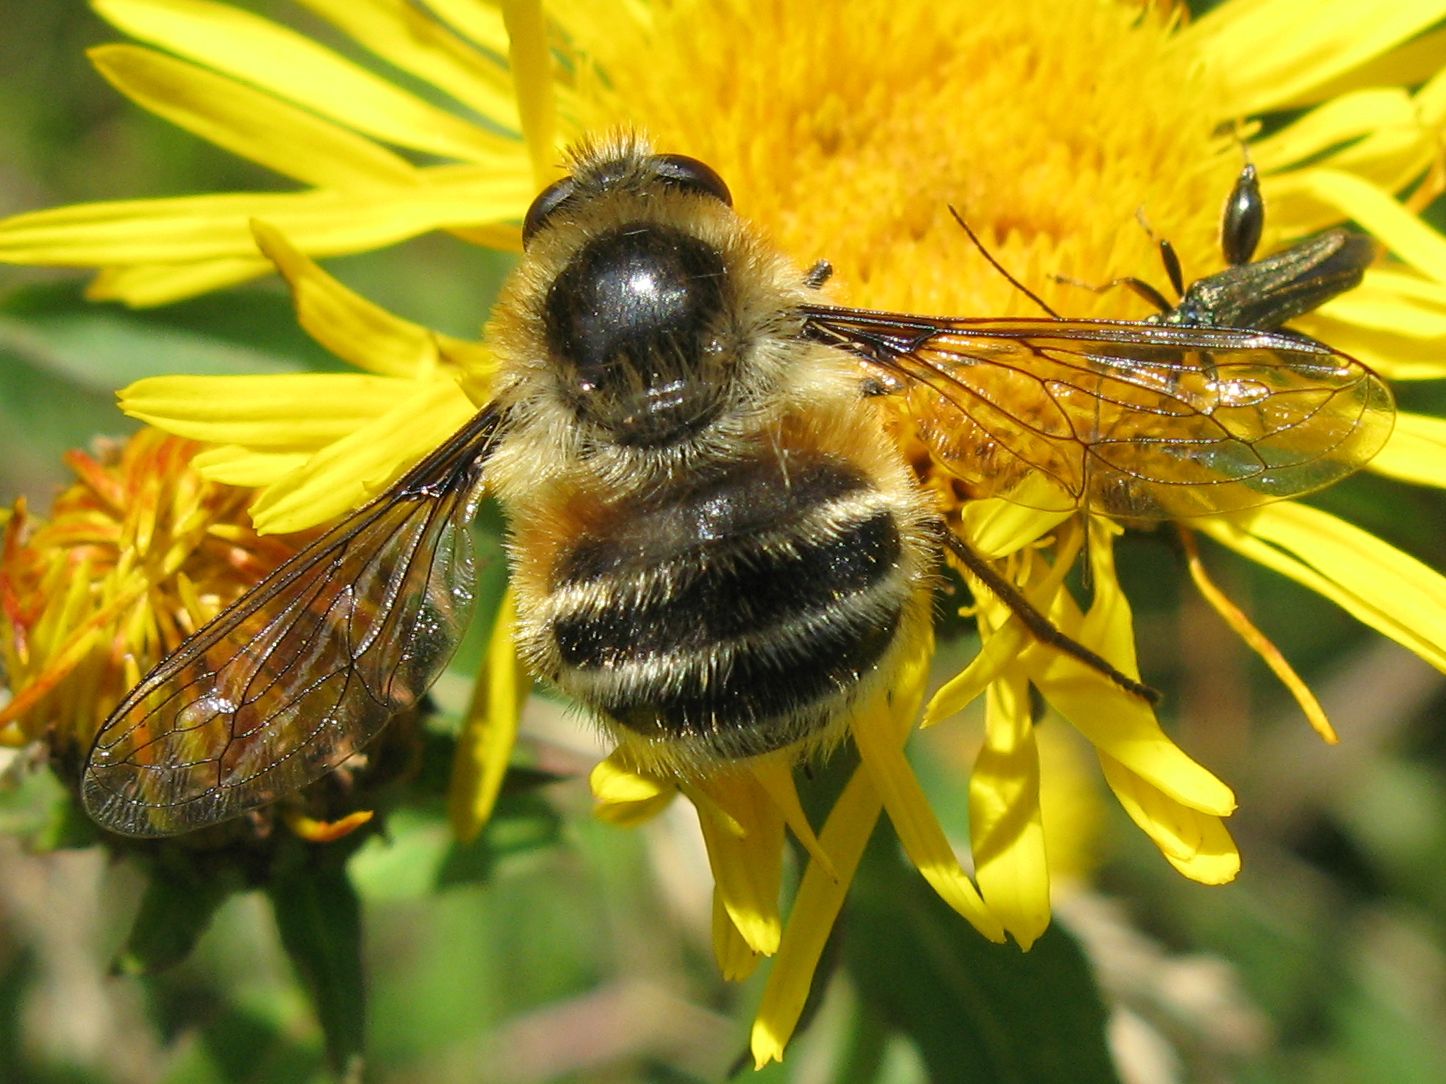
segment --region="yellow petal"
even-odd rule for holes
[[[376,495],[401,473],[445,441],[475,413],[475,407],[452,381],[415,384],[393,408],[319,451],[302,468],[265,490],[251,508],[253,522],[259,533],[288,533],[329,521]]]
[[[1167,861],[1186,877],[1204,884],[1224,884],[1234,879],[1240,868],[1239,852],[1220,819],[1180,803],[1160,791],[1102,751],[1100,761],[1106,779],[1125,811],[1160,849]]]
[[[961,710],[981,694],[1011,666],[1031,640],[1030,635],[1020,622],[1007,622],[998,632],[985,636],[980,651],[965,669],[941,686],[925,709],[920,727],[931,727]]]
[[[349,835],[371,821],[375,814],[373,810],[358,810],[336,821],[323,821],[304,815],[297,807],[283,809],[282,816],[289,830],[308,843],[323,844],[335,842]]]
[[[831,861],[820,845],[804,811],[795,785],[792,759],[786,752],[750,757],[745,766],[780,814],[788,828],[813,860],[828,874],[833,870]]]
[[[960,710],[977,696],[1008,667],[1032,640],[1031,634],[1003,601],[978,585],[967,570],[964,574],[975,595],[983,644],[979,653],[966,669],[942,686],[926,707],[921,725],[927,728]],[[1052,566],[1035,582],[1022,589],[1028,601],[1043,612],[1051,606],[1083,543],[1083,534],[1071,526],[1061,532]],[[1014,522],[1030,522],[1023,519]]]
[[[616,753],[599,762],[590,774],[590,786],[596,802],[595,815],[605,821],[622,826],[634,826],[657,815],[670,803],[677,793],[676,784],[632,770]]]
[[[1430,55],[1420,76],[1416,78],[1398,76],[1396,80],[1407,85],[1421,84],[1412,97],[1415,124],[1411,128],[1421,130],[1419,134],[1431,139],[1446,117],[1446,29],[1440,29],[1412,44],[1424,51],[1429,50]]]
[[[1440,0],[1394,0],[1389,4],[1362,4],[1355,0],[1318,0],[1307,9],[1296,0],[1258,0],[1221,4],[1181,31],[1178,37],[1186,47],[1214,60],[1230,89],[1225,99],[1212,103],[1220,116],[1249,115],[1316,101],[1322,85],[1336,79],[1425,30],[1444,14]]]
[[[1324,341],[1353,356],[1361,356],[1352,348],[1357,342],[1380,343],[1375,353],[1388,355],[1392,363],[1376,370],[1392,380],[1439,379],[1446,375],[1446,360],[1439,344],[1446,338],[1446,285],[1406,271],[1369,268],[1360,286],[1335,299],[1317,315],[1322,318],[1310,328]]]
[[[757,968],[762,956],[753,950],[739,932],[727,910],[722,893],[715,888],[713,895],[712,920],[712,934],[715,958],[722,976],[726,981],[741,982],[748,978]]]
[[[273,270],[273,263],[260,256],[250,258],[203,259],[184,263],[137,264],[101,269],[85,292],[92,301],[117,301],[133,306],[153,306],[191,297],[250,280]],[[515,222],[507,221],[471,228],[449,228],[452,234],[469,243],[503,252],[520,252],[520,235]],[[451,355],[444,345],[443,352]]]
[[[812,862],[804,872],[753,1026],[751,1044],[757,1067],[780,1059],[802,1013],[815,972],[883,805],[866,771],[857,769],[836,802],[820,836],[821,847],[830,855],[834,877]]]
[[[195,296],[247,281],[270,272],[273,266],[268,261],[258,256],[253,258],[236,257],[183,263],[141,264],[102,269],[86,289],[85,296],[90,301],[116,301],[135,307],[160,305]],[[0,234],[5,226],[0,222]]]
[[[168,432],[206,442],[290,451],[319,449],[381,416],[416,388],[413,381],[361,374],[292,373],[251,376],[172,376],[145,378],[130,385],[118,395],[122,411]]]
[[[1398,191],[1417,181],[1438,157],[1437,134],[1446,115],[1446,71],[1441,70],[1446,58],[1446,36],[1437,35],[1436,57],[1424,85],[1410,96],[1399,86],[1382,86],[1367,78],[1360,82],[1361,89],[1344,92],[1280,131],[1251,143],[1251,157],[1271,174],[1301,163],[1352,173],[1386,191]],[[1390,83],[1411,82],[1392,72]],[[1274,180],[1266,181],[1268,204]],[[1272,220],[1279,211],[1272,202]]]
[[[861,712],[851,728],[862,762],[881,798],[907,855],[942,899],[990,940],[1002,940],[1003,929],[998,919],[993,916],[962,868],[896,738],[887,702],[878,702]]]
[[[502,13],[496,3],[485,0],[426,0],[426,6],[468,40],[499,56],[506,52],[508,41]]]
[[[540,189],[558,177],[557,119],[554,93],[553,57],[541,4],[535,0],[504,0],[501,5],[509,43],[508,50],[518,109],[536,187]]]
[[[290,472],[302,467],[311,455],[310,451],[262,451],[238,445],[219,445],[207,449],[193,457],[192,465],[203,477],[226,485],[259,488],[272,484]]]
[[[1242,515],[1200,521],[1197,529],[1252,560],[1280,572],[1339,605],[1362,622],[1408,648],[1439,669],[1446,670],[1446,577],[1361,529],[1318,510],[1291,502],[1280,502]]]
[[[479,672],[472,699],[458,737],[448,794],[449,817],[455,837],[464,843],[475,839],[490,818],[507,771],[517,735],[522,708],[531,685],[529,674],[518,658],[513,639],[516,614],[514,594],[509,587],[495,617],[484,667]]]
[[[1446,30],[1430,30],[1387,52],[1382,53],[1319,85],[1311,96],[1317,101],[1328,101],[1363,87],[1420,87],[1441,74],[1446,61]],[[1431,100],[1421,101],[1420,89],[1416,95],[1419,105],[1412,126],[1424,135],[1439,126],[1439,114]],[[1349,147],[1339,147],[1342,152],[1349,153]]]
[[[98,13],[122,31],[255,85],[353,129],[392,144],[447,157],[464,159],[493,159],[508,152],[508,141],[400,89],[396,84],[370,72],[303,35],[243,10],[205,0],[92,0]]]
[[[1351,92],[1329,100],[1267,136],[1251,140],[1249,146],[1250,159],[1264,172],[1275,173],[1302,162],[1311,161],[1339,148],[1342,141],[1369,136],[1394,126],[1405,132],[1418,125],[1410,95],[1401,87],[1377,86]]]
[[[1210,578],[1200,557],[1193,532],[1181,528],[1180,539],[1190,575],[1202,597],[1246,644],[1257,653],[1292,695],[1315,730],[1328,744],[1336,744],[1339,739],[1321,704],[1273,642],[1268,639]]]
[[[1315,99],[1323,102],[1358,88],[1396,85],[1411,87],[1426,83],[1441,72],[1446,58],[1446,31],[1436,30],[1420,34],[1387,52],[1365,61],[1337,78],[1321,84],[1314,94]],[[1417,116],[1417,125],[1433,127],[1435,123],[1428,111]]]
[[[1333,169],[1311,168],[1280,176],[1269,192],[1272,207],[1285,219],[1312,229],[1317,223],[1354,219],[1364,230],[1384,243],[1391,252],[1437,282],[1446,282],[1446,240],[1379,186],[1352,174]]]
[[[332,353],[358,367],[377,373],[414,378],[432,377],[443,358],[463,362],[491,377],[491,354],[480,344],[454,339],[394,315],[345,287],[295,248],[271,225],[257,221],[252,223],[258,246],[274,263],[292,291],[300,325]]]
[[[883,806],[868,769],[860,768],[855,771],[830,812],[819,838],[821,848],[830,858],[830,869],[812,861],[806,866],[757,1014],[750,1041],[757,1066],[779,1059],[801,1016],[817,966]],[[902,746],[911,730],[910,723],[921,701],[933,643],[927,643],[900,670],[893,692],[894,712],[880,720],[892,733],[892,740]],[[994,940],[1003,940],[1003,931],[999,928]]]
[[[1001,498],[989,498],[967,502],[962,513],[965,535],[978,554],[993,559],[1007,556],[1033,543],[1076,514],[1075,510],[1063,511],[1044,511]]]
[[[1369,328],[1324,317],[1334,309],[1328,306],[1310,319],[1299,322],[1301,329],[1342,353],[1362,362],[1389,381],[1446,379],[1446,355],[1436,340],[1414,334],[1403,334]]]
[[[1032,645],[1020,659],[1044,698],[1095,746],[1180,803],[1213,815],[1228,815],[1235,807],[1235,797],[1228,787],[1176,746],[1160,727],[1149,705],[1118,687],[1077,659],[1042,645]],[[1112,533],[1119,529],[1100,520],[1092,520],[1090,556],[1095,598],[1088,613],[1082,616],[1067,591],[1059,591],[1049,615],[1062,632],[1108,659],[1127,675],[1136,676],[1131,610],[1114,570]]]
[[[377,184],[410,184],[415,172],[409,163],[371,140],[243,84],[150,49],[127,45],[109,45],[90,50],[88,55],[102,75],[115,87],[145,109],[218,146],[282,174],[309,184],[362,190]]]
[[[1040,802],[1044,834],[1045,860],[1051,886],[1089,880],[1105,858],[1105,848],[1100,845],[1110,813],[1106,805],[1095,751],[1065,725],[1034,726],[1032,733],[1037,746],[1040,769]]]
[[[299,0],[303,4],[388,63],[446,92],[456,101],[500,127],[518,131],[519,124],[511,80],[506,68],[491,56],[464,43],[433,18],[411,3],[358,3],[354,0]]]
[[[1419,485],[1438,487],[1446,486],[1446,418],[1399,412],[1390,440],[1368,466],[1372,472]]]
[[[1049,880],[1040,805],[1039,759],[1031,720],[1028,682],[1017,670],[990,685],[987,705],[985,742],[974,764],[969,786],[970,826],[977,881],[990,910],[1026,951],[1046,929],[1050,919]]]
[[[1219,816],[1227,816],[1237,807],[1234,795],[1225,784],[1182,751],[1160,728],[1149,708],[1137,698],[1109,684],[1100,675],[1070,657],[1035,648],[1029,671],[1045,699],[1101,751],[1114,755],[1149,782],[1180,803]]]
[[[128,200],[76,204],[17,215],[0,222],[0,259],[10,262],[73,266],[203,260],[217,258],[257,257],[253,240],[237,232],[243,212],[247,219],[277,206],[292,209],[307,196],[264,194],[225,194],[146,200]]]
[[[418,171],[422,184],[357,194],[328,189],[291,194],[241,193],[81,204],[27,213],[0,222],[0,260],[54,266],[92,266],[135,263],[189,262],[256,255],[250,222],[261,218],[285,233],[295,246],[313,255],[334,255],[373,249],[436,229],[520,219],[533,193],[530,177],[523,173],[462,167],[435,167]]]
[[[686,788],[684,792],[705,791],[711,801],[695,803],[717,889],[731,922],[752,951],[769,956],[777,950],[782,927],[778,906],[782,875],[783,822],[775,807],[752,779],[742,772],[715,775]],[[714,811],[714,806],[728,811],[729,819],[719,820]],[[743,827],[742,834],[733,831],[729,820]]]

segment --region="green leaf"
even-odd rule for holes
[[[169,992],[159,1006],[158,1018],[171,1024],[179,1020],[189,1024],[169,1050],[158,1084],[270,1084],[277,1081],[300,1084],[336,1084],[336,1077],[326,1071],[317,1049],[298,1039],[295,1026],[272,1006],[208,1002],[212,991],[187,987]],[[187,1008],[194,1009],[198,999],[207,1011],[200,1020],[188,1020]],[[175,1004],[179,999],[189,999],[188,1005]]]
[[[89,303],[74,285],[28,287],[5,296],[0,303],[0,349],[10,350],[27,364],[88,389],[108,393],[140,377],[177,373],[217,375],[283,372],[307,368],[334,368],[339,365],[297,327],[289,298],[279,291],[247,290],[223,297],[203,298],[158,310],[134,311],[117,305]]]
[[[177,964],[188,957],[222,904],[242,886],[239,877],[220,875],[201,866],[179,862],[156,863],[152,867],[145,892],[124,947],[111,963],[112,973],[133,975],[152,974]]]
[[[282,945],[310,995],[325,1037],[329,1061],[338,1073],[349,1075],[357,1072],[362,1060],[365,1036],[366,994],[361,955],[361,925],[359,900],[343,868],[338,865],[300,861],[279,867],[268,889]],[[320,853],[318,848],[303,848],[308,858]]]
[[[1119,1084],[1105,1042],[1106,1013],[1088,963],[1074,940],[1056,925],[1026,954],[1013,945],[994,945],[982,939],[932,893],[919,875],[900,860],[893,848],[875,845],[863,868],[844,932],[843,956],[865,1006],[863,1011],[912,1039],[929,1070],[929,1079],[996,1084]]]
[[[37,509],[46,507],[51,486],[69,479],[58,461],[66,449],[91,446],[97,435],[122,436],[138,427],[115,406],[115,391],[139,377],[174,372],[217,374],[288,371],[310,363],[325,368],[326,356],[297,329],[286,299],[253,292],[237,298],[212,299],[166,311],[165,316],[85,303],[76,287],[37,286],[16,290],[0,299],[0,431],[10,435],[0,473],[0,500],[9,501],[15,492],[32,492]],[[253,331],[248,338],[226,338],[228,330],[239,336],[246,327]],[[273,326],[290,330],[272,334]]]
[[[558,811],[525,787],[552,777],[513,768],[492,819],[478,839],[465,845],[456,842],[440,802],[428,809],[399,808],[387,816],[386,833],[369,839],[350,864],[356,885],[368,900],[414,900],[428,897],[441,888],[488,881],[513,860],[557,845],[561,833]],[[527,782],[514,785],[514,776]]]
[[[477,841],[469,844],[453,843],[437,873],[436,883],[439,888],[474,882],[485,882],[495,875],[499,864],[557,845],[560,838],[560,823],[557,811],[535,792],[519,792],[512,789],[524,785],[522,779],[546,779],[545,773],[531,773],[526,769],[515,768],[509,771],[504,791],[493,817]]]

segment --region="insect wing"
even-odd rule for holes
[[[980,493],[1055,512],[1077,508],[1124,518],[1159,520],[1235,511],[1320,489],[1355,471],[1379,451],[1393,427],[1394,407],[1388,387],[1363,364],[1312,340],[1280,333],[1104,321],[931,319],[812,305],[803,311],[809,336],[853,350],[883,374],[885,383],[906,396],[918,435],[945,466],[976,486]]]
[[[194,634],[149,674],[122,702],[96,735],[82,781],[83,802],[94,820],[112,831],[135,836],[165,836],[222,821],[285,796],[327,773],[370,741],[392,716],[416,703],[446,664],[466,627],[476,587],[469,525],[480,495],[480,468],[493,442],[498,419],[486,409],[385,493],[329,530]]]

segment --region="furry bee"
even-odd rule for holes
[[[817,274],[801,275],[733,211],[726,183],[706,164],[625,138],[578,150],[569,175],[539,195],[523,222],[524,258],[497,303],[488,335],[499,363],[493,402],[379,496],[341,521],[183,643],[126,697],[97,734],[82,780],[84,805],[104,828],[136,836],[168,835],[227,819],[291,793],[339,765],[426,691],[462,635],[475,588],[468,525],[484,492],[496,495],[509,519],[508,557],[518,608],[517,647],[533,673],[582,705],[643,766],[683,779],[719,763],[788,747],[804,754],[839,739],[851,706],[888,685],[931,619],[931,588],[945,548],[989,568],[947,531],[885,430],[882,393],[904,399],[932,453],[984,495],[1146,521],[1234,510],[1326,486],[1369,460],[1389,433],[1393,409],[1387,388],[1361,364],[1312,341],[1266,332],[1101,321],[944,319],[820,305]],[[1142,688],[1079,645],[1057,643],[1128,687]]]

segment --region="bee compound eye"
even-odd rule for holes
[[[718,200],[726,206],[732,206],[731,194],[725,181],[713,168],[697,159],[685,155],[670,154],[654,156],[653,162],[656,173],[665,182]]]
[[[522,239],[524,248],[555,212],[572,198],[576,191],[576,180],[569,175],[554,182],[544,189],[534,200],[528,210],[523,222],[522,231]]]

